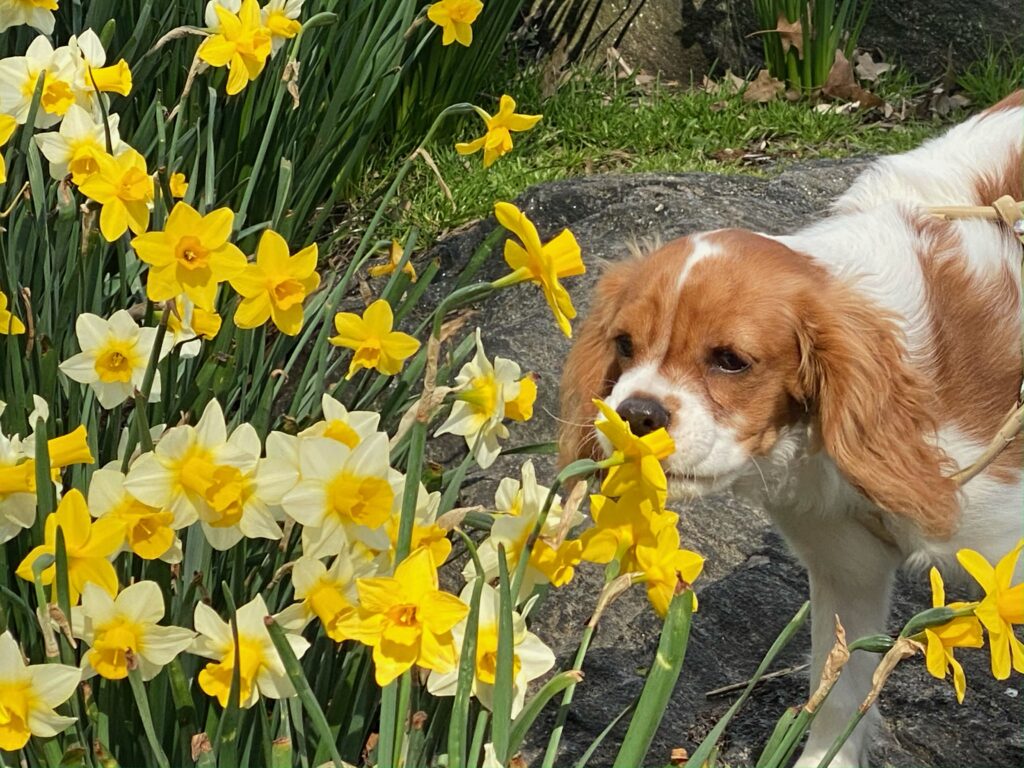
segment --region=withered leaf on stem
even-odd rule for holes
[[[802,25],[799,19],[791,22],[787,20],[785,14],[780,13],[777,20],[777,24],[775,30],[779,35],[784,54],[788,53],[790,48],[796,48],[798,58],[803,59],[803,32]]]

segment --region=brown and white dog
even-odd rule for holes
[[[1024,535],[1021,442],[1011,443],[984,472],[959,489],[949,474],[971,464],[993,438],[1022,390],[1021,246],[1005,224],[979,219],[945,220],[924,212],[927,205],[988,205],[1003,194],[1022,199],[1023,91],[911,152],[877,160],[833,206],[831,216],[790,236],[772,237],[738,229],[691,234],[644,256],[613,265],[603,277],[562,376],[562,461],[605,452],[592,428],[592,397],[604,397],[641,435],[665,426],[677,448],[664,462],[671,499],[731,489],[762,504],[809,571],[812,608],[812,690],[833,641],[833,614],[838,614],[850,639],[885,631],[893,575],[902,564],[956,569],[955,552],[968,546],[996,562]],[[856,653],[814,723],[799,766],[815,766],[866,694],[877,658]],[[872,725],[864,722],[831,764],[843,768],[866,765]]]

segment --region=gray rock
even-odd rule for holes
[[[696,230],[740,225],[775,234],[794,229],[821,215],[829,200],[844,190],[866,163],[865,159],[796,164],[770,178],[691,173],[593,177],[543,184],[528,191],[517,202],[547,239],[569,226],[582,246],[588,274],[565,281],[582,316],[603,263],[624,257],[630,239],[657,238],[668,240]],[[806,575],[768,523],[764,513],[727,496],[706,499],[680,509],[683,544],[707,556],[706,570],[695,586],[700,600],[683,672],[648,757],[651,765],[665,765],[674,746],[692,750],[731,704],[732,697],[705,698],[706,691],[748,679],[777,635],[807,597]],[[903,663],[880,697],[886,720],[874,749],[875,765],[921,768],[1003,768],[1024,764],[1024,696],[1007,695],[1021,687],[1020,676],[998,683],[989,674],[987,652],[960,651],[968,680],[967,704],[958,707],[950,684],[929,677],[920,658]],[[609,722],[631,702],[640,689],[658,643],[660,623],[638,587],[611,605],[596,633],[565,729],[558,765],[571,765]],[[513,425],[512,445],[552,440],[556,431],[558,377],[570,343],[559,334],[538,290],[526,284],[504,291],[481,306],[475,321],[483,330],[487,354],[508,356],[542,376],[535,419],[526,425]],[[806,700],[808,682],[805,671],[777,678],[762,685],[726,732],[722,757],[727,766],[752,765],[782,710]],[[533,629],[555,649],[562,669],[571,665],[579,637],[592,612],[601,583],[601,568],[583,565],[571,585],[550,593],[535,614]],[[495,224],[487,220],[438,245],[435,252],[452,278]],[[925,575],[900,580],[891,627],[896,630],[907,617],[931,604]],[[489,501],[498,477],[516,474],[522,457],[508,456],[474,477],[463,502]],[[777,669],[801,664],[809,651],[809,633],[804,629],[773,666]],[[532,761],[542,754],[553,718],[549,711],[533,731],[523,754]],[[621,723],[589,763],[594,766],[611,765],[625,726]],[[491,279],[506,272],[498,248],[480,276]],[[547,456],[535,459],[542,482],[553,477],[553,460]]]

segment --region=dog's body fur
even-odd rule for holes
[[[1021,391],[1021,248],[1004,224],[979,219],[944,221],[922,210],[933,205],[986,205],[1005,194],[1020,200],[1024,100],[1020,92],[912,152],[875,162],[834,205],[832,216],[789,237],[768,237],[738,230],[703,233],[670,243],[647,257],[613,266],[600,282],[594,306],[570,355],[563,380],[563,460],[601,452],[591,430],[578,426],[592,420],[591,397],[604,397],[614,409],[635,397],[664,405],[677,452],[664,461],[672,497],[683,498],[730,487],[763,505],[809,571],[812,606],[812,689],[834,639],[833,615],[838,614],[850,639],[885,631],[893,575],[902,564],[954,570],[957,549],[974,548],[994,563],[1024,535],[1020,442],[1010,444],[987,470],[959,490],[948,475],[970,464],[991,440]],[[815,765],[868,692],[876,658],[857,652],[816,719],[799,765]],[[870,721],[856,731],[831,765],[840,768],[865,765]]]

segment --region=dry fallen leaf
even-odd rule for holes
[[[859,79],[864,81],[873,82],[877,80],[879,76],[892,69],[892,64],[881,62],[875,62],[869,52],[863,52],[854,58],[856,59],[855,74]]]
[[[822,89],[823,94],[832,98],[848,101],[858,101],[860,107],[865,109],[882,106],[884,101],[860,86],[854,76],[853,67],[842,51],[837,49],[835,56],[835,60]]]
[[[775,30],[779,35],[783,50],[784,56],[791,47],[796,49],[798,58],[803,58],[803,32],[801,23],[799,19],[792,22],[788,21],[785,14],[780,13],[777,20],[777,24]]]
[[[785,86],[783,82],[771,76],[767,69],[762,69],[754,80],[748,84],[743,93],[744,100],[759,103],[766,103],[774,100],[777,96],[785,91]]]

